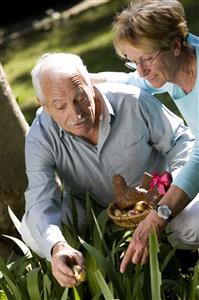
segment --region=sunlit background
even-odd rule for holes
[[[46,52],[60,51],[76,53],[81,56],[90,71],[95,72],[107,70],[122,71],[128,71],[123,65],[123,63],[115,52],[112,43],[112,39],[111,24],[116,13],[126,6],[131,1],[125,0],[107,0],[103,5],[101,0],[79,1],[56,1],[50,0],[47,2],[43,1],[34,1],[33,9],[27,8],[26,12],[17,13],[16,4],[11,8],[16,12],[16,18],[6,18],[6,15],[2,16],[0,24],[0,60],[3,66],[14,94],[27,120],[30,124],[33,120],[37,104],[32,86],[30,75],[30,71],[34,65],[39,56]],[[189,27],[192,33],[199,34],[199,20],[198,16],[199,6],[199,0],[185,0],[181,1],[185,8],[187,18]],[[169,101],[168,96],[163,95],[160,99],[171,108],[174,112],[178,113],[177,109],[172,101]],[[18,11],[23,8],[19,4]]]

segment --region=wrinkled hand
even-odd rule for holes
[[[158,217],[157,213],[155,211],[151,211],[147,217],[142,221],[140,222],[133,235],[129,245],[122,261],[120,266],[120,270],[122,273],[125,272],[127,265],[131,262],[135,264],[144,264],[147,262],[149,254],[148,245],[149,239],[149,235],[155,228],[155,230],[158,237],[165,227],[167,223],[167,222]]]
[[[78,265],[84,270],[85,270],[84,259],[81,252],[78,251],[66,243],[60,242],[53,247],[52,258],[51,262],[52,270],[53,275],[62,287],[71,287],[76,286],[80,284],[80,282],[75,279],[75,274],[72,268],[73,265]]]

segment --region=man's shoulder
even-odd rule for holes
[[[26,140],[37,140],[42,142],[42,140],[44,140],[46,135],[48,135],[49,129],[53,127],[52,119],[46,114],[42,107],[41,107],[36,111],[36,115],[30,128],[27,134]]]
[[[134,97],[138,99],[140,95],[140,88],[135,86],[122,83],[111,83],[107,82],[105,83],[101,83],[96,85],[97,88],[106,95],[112,95],[116,97],[118,94],[118,98],[120,95]]]
[[[124,106],[128,107],[132,105],[135,110],[135,106],[139,107],[141,105],[151,105],[155,103],[159,105],[159,101],[150,93],[147,91],[133,85],[124,84],[120,83],[105,83],[97,85],[97,87],[106,97],[111,104],[115,107],[115,106],[119,107]]]

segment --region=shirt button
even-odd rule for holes
[[[103,120],[103,114],[100,114],[99,119],[100,121]]]

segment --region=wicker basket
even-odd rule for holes
[[[118,190],[118,187],[115,185],[116,196],[120,195],[113,200],[110,204],[107,209],[107,213],[114,223],[121,227],[128,229],[135,229],[140,222],[148,215],[150,211],[160,200],[162,196],[159,193],[156,187],[152,190],[149,188],[152,177],[151,175],[145,172],[144,174],[142,183],[136,188],[128,188],[123,177],[119,175],[114,175],[120,178],[116,181],[114,176],[113,183],[122,183],[123,185],[121,188],[121,194]],[[128,214],[129,210],[134,209],[135,203],[139,201],[145,201],[149,206],[141,213],[132,214],[132,215]],[[132,205],[126,208],[124,204],[125,200],[128,205],[130,204],[130,199],[132,199]],[[116,208],[120,210],[120,215],[117,216],[115,213]],[[123,206],[118,206],[120,198],[123,202]],[[125,186],[125,194],[123,197],[122,192],[124,192],[124,184]]]
[[[147,216],[149,212],[152,207],[148,207],[150,208],[145,210],[142,213],[130,216],[127,215],[115,216],[114,211],[118,208],[116,203],[114,202],[113,202],[108,206],[107,211],[107,213],[114,223],[119,226],[128,229],[135,229],[141,220],[142,220]]]

